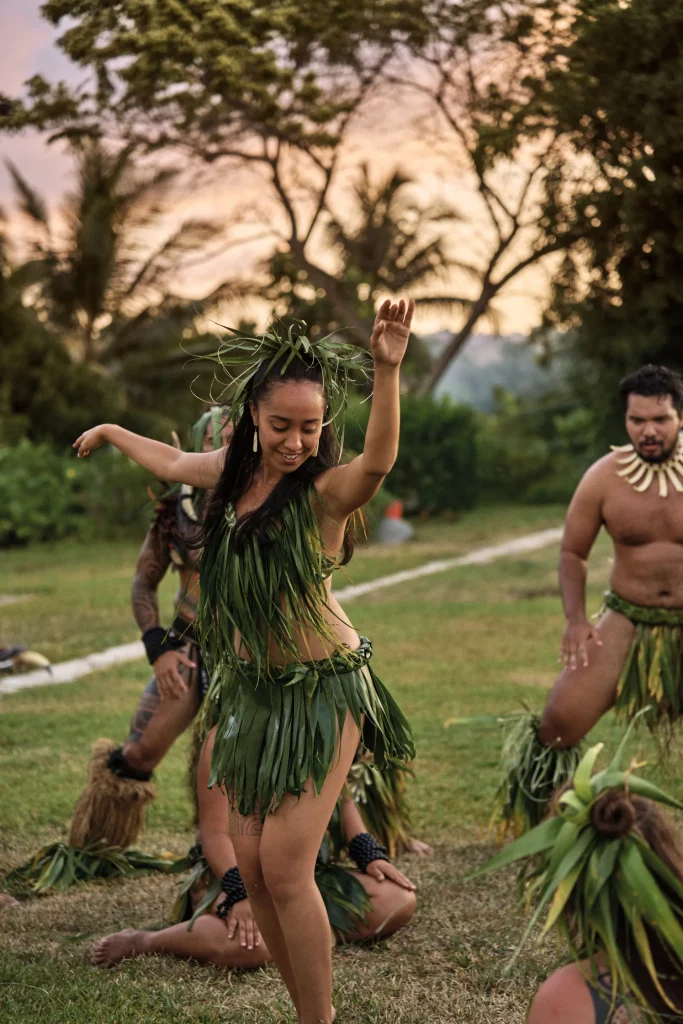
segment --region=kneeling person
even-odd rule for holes
[[[95,946],[94,961],[99,966],[111,966],[121,960],[149,953],[158,953],[197,960],[231,968],[257,968],[270,961],[271,957],[254,921],[246,890],[242,884],[229,831],[243,820],[231,815],[228,798],[217,785],[208,790],[211,756],[215,735],[215,727],[208,735],[201,752],[197,774],[201,852],[210,869],[208,893],[217,888],[220,894],[189,926],[185,921],[159,931],[127,930],[104,937]],[[343,920],[347,927],[335,929],[339,939],[346,942],[362,942],[389,936],[409,922],[416,909],[415,886],[389,861],[385,850],[366,831],[359,810],[349,795],[343,794],[338,809],[336,827],[361,870],[352,870],[335,863],[329,852],[331,837],[326,837],[316,871],[316,878],[326,904],[332,926]],[[351,915],[335,901],[335,893],[340,893],[345,908],[352,904],[356,911]],[[195,907],[207,900],[205,893],[192,893]]]

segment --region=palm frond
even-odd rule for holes
[[[47,207],[45,201],[23,176],[12,160],[4,160],[11,176],[21,211],[37,225],[45,234],[49,236],[49,223]]]

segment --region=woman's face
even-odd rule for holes
[[[264,464],[275,470],[285,473],[293,472],[312,454],[318,444],[322,429],[325,404],[322,389],[311,381],[285,381],[275,384],[257,404],[250,402],[250,411],[259,436],[259,444]]]

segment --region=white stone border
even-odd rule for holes
[[[391,586],[461,566],[486,564],[500,557],[539,550],[560,540],[562,536],[562,528],[551,528],[499,544],[478,549],[466,555],[453,558],[432,561],[412,569],[380,577],[362,584],[351,585],[334,592],[337,599],[346,602]],[[70,682],[98,670],[117,664],[141,659],[145,653],[143,644],[138,641],[96,652],[79,659],[59,663],[53,666],[51,673],[43,669],[21,675],[8,677],[0,681],[0,694],[11,694],[27,688]]]

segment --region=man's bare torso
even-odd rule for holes
[[[663,607],[683,607],[683,495],[671,489],[666,498],[660,497],[655,481],[645,493],[638,492],[627,482],[615,474],[619,466],[616,454],[609,454],[596,465],[595,470],[599,475],[602,493],[602,521],[614,544],[614,563],[611,575],[611,586],[622,597],[636,604]]]

